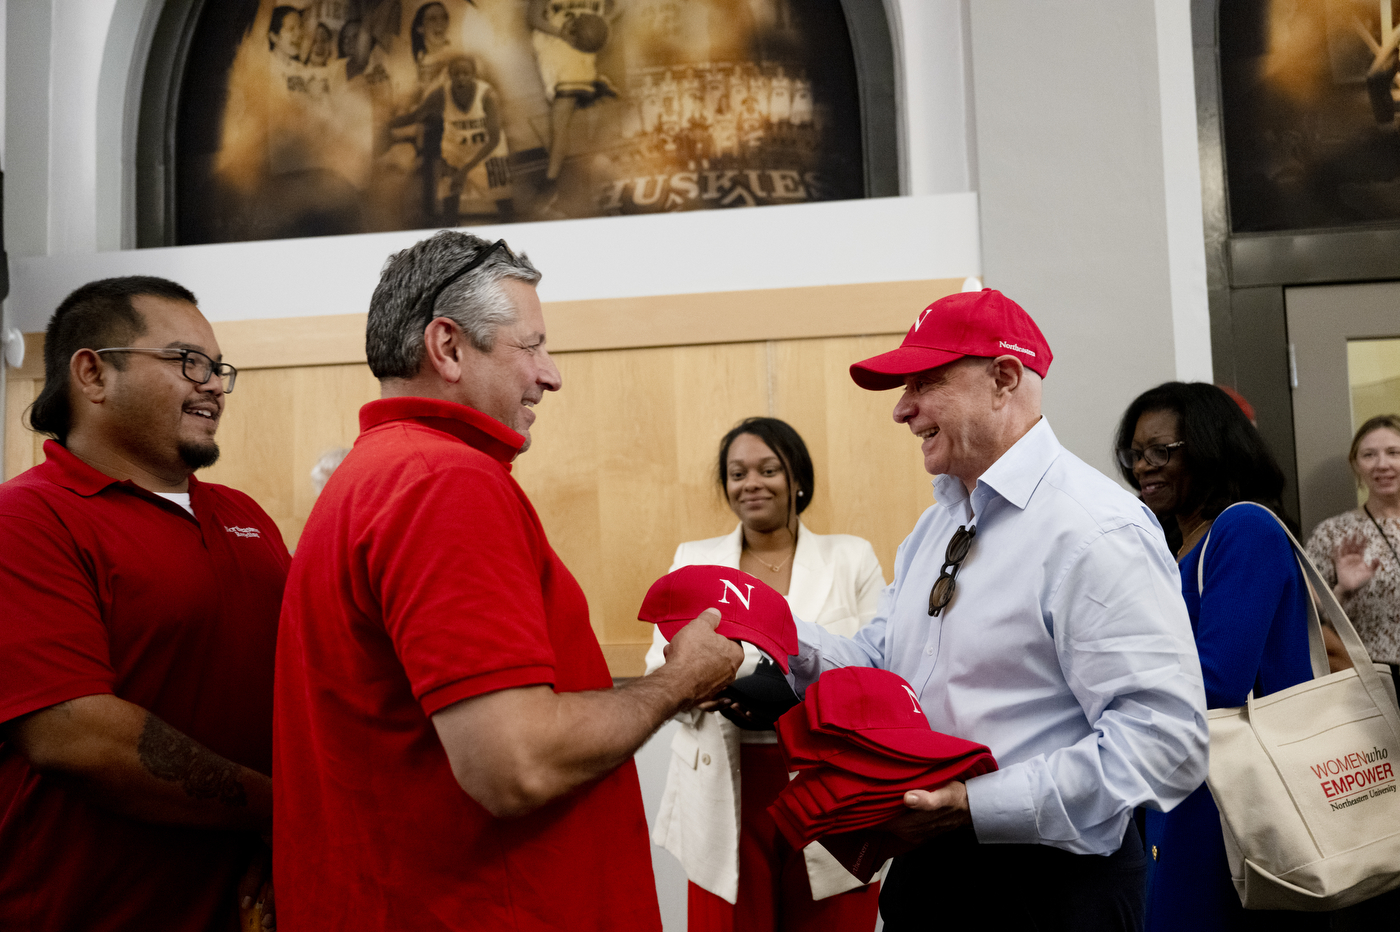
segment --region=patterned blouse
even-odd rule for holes
[[[1379,560],[1379,568],[1369,582],[1358,590],[1344,607],[1374,661],[1400,665],[1400,567],[1385,540],[1365,512],[1357,509],[1330,518],[1319,524],[1308,541],[1306,551],[1325,579],[1335,587],[1337,579],[1332,555],[1348,536],[1360,535],[1367,541],[1364,556],[1367,561]],[[1400,551],[1400,518],[1382,518],[1378,520],[1393,547]]]

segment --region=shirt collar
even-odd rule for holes
[[[526,438],[480,411],[459,403],[426,397],[404,396],[371,401],[360,409],[360,424],[362,433],[394,421],[412,420],[450,435],[508,466],[524,445]]]
[[[55,440],[45,440],[43,447],[46,457],[43,469],[48,479],[57,485],[85,497],[91,496],[120,481],[97,470],[80,459]]]
[[[972,493],[974,511],[980,514],[987,499],[994,493],[1020,509],[1024,509],[1038,484],[1059,454],[1061,448],[1046,419],[1042,417],[1037,423],[983,473]],[[951,475],[940,475],[934,479],[935,499],[948,508],[962,504],[970,497],[961,480]]]
[[[983,485],[1019,509],[1025,508],[1039,483],[1060,452],[1061,448],[1046,419],[1042,418],[995,462],[979,479],[979,486]]]
[[[42,467],[47,478],[57,485],[85,497],[91,497],[112,486],[120,486],[162,504],[170,503],[130,481],[114,478],[89,465],[55,440],[45,440],[43,448],[47,458]],[[196,503],[202,494],[199,481],[192,473],[187,480],[192,503]],[[179,509],[182,514],[189,514],[183,509]]]

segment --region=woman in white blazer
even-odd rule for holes
[[[689,878],[689,932],[760,932],[814,930],[869,932],[874,926],[878,909],[878,884],[863,885],[815,842],[802,852],[792,851],[765,810],[788,780],[774,732],[744,730],[717,714],[694,711],[682,714],[652,840],[679,858]],[[720,442],[718,482],[740,524],[730,535],[680,544],[671,569],[702,563],[740,568],[785,594],[795,616],[843,635],[852,635],[874,616],[884,580],[878,559],[867,540],[849,535],[818,535],[806,529],[797,516],[810,504],[814,485],[811,459],[799,434],[780,419],[757,417],[740,422]],[[658,631],[647,657],[648,674],[662,665],[665,641]]]

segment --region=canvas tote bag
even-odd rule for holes
[[[1328,585],[1281,521],[1294,550],[1296,559],[1355,667],[1330,674],[1314,599],[1309,599],[1309,639],[1314,679],[1261,698],[1250,695],[1244,708],[1209,710],[1210,752],[1208,786],[1218,808],[1234,886],[1245,908],[1321,911],[1345,907],[1400,885],[1400,713],[1388,667],[1372,663],[1360,639]],[[1198,566],[1198,592],[1203,583],[1208,534]],[[1230,507],[1260,507],[1249,502]]]

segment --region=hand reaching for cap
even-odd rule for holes
[[[733,682],[744,657],[743,650],[739,643],[715,632],[720,619],[719,613],[710,608],[675,634],[664,650],[666,663],[660,672],[665,671],[667,676],[677,678],[682,685],[683,695],[688,697],[683,708],[689,709],[710,698]]]

